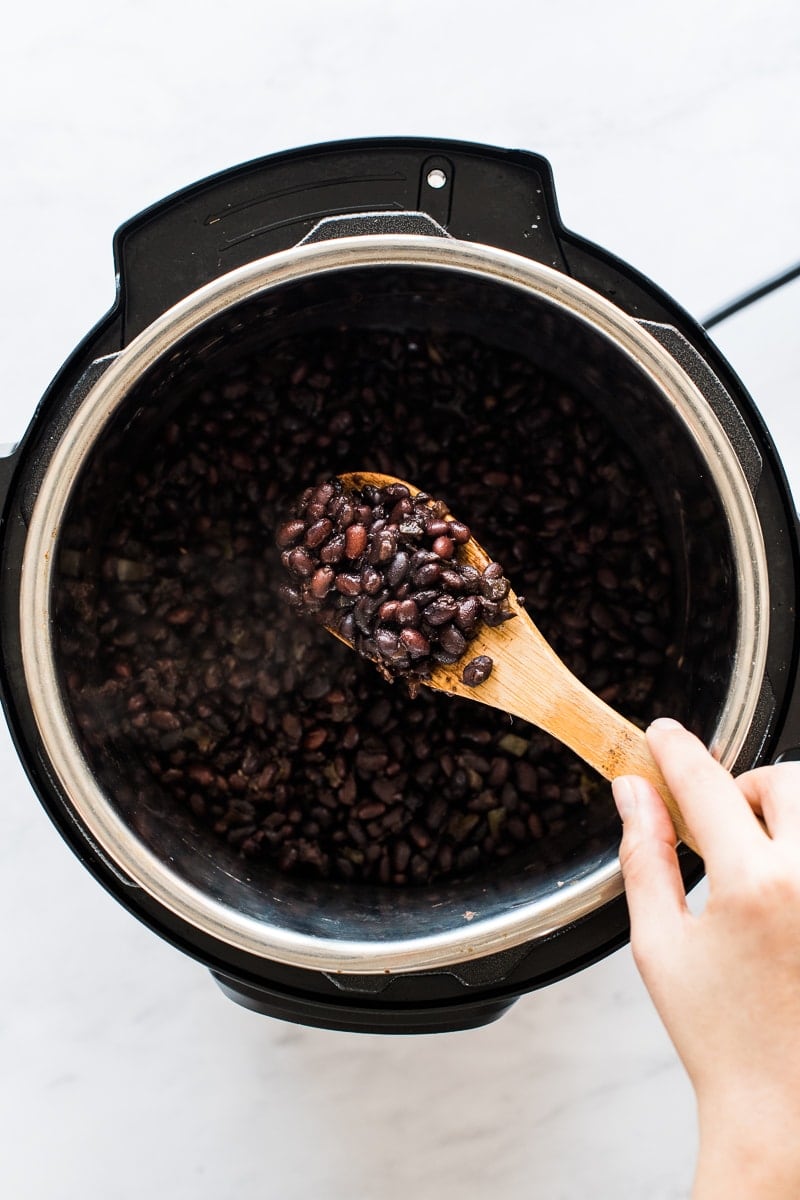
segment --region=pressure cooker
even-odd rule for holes
[[[499,1016],[520,996],[583,969],[627,942],[629,927],[619,863],[617,822],[560,856],[532,851],[414,888],[320,878],[257,865],[214,840],[195,815],[131,785],[151,768],[114,749],[101,705],[91,720],[75,710],[59,594],[65,576],[78,596],[89,595],[106,568],[98,550],[156,437],[181,437],[175,414],[222,372],[235,381],[240,365],[291,335],[311,343],[330,330],[383,330],[401,338],[434,328],[513,352],[578,391],[601,412],[645,472],[664,520],[671,564],[673,641],[681,646],[660,700],[695,728],[727,767],[736,772],[794,754],[800,727],[797,688],[798,526],[780,459],[752,399],[701,325],[643,274],[561,225],[550,165],[539,155],[462,142],[397,138],[327,143],[251,161],[183,189],[124,224],[114,239],[117,300],[59,370],[19,444],[0,459],[2,589],[0,593],[0,682],[7,721],[33,790],[68,844],[100,883],[152,930],[207,966],[227,996],[261,1013],[320,1027],[386,1033],[433,1032],[477,1027]],[[687,889],[702,877],[702,861],[684,846],[678,853]],[[172,737],[167,701],[163,736]],[[232,386],[225,404],[243,403]]]

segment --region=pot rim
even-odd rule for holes
[[[380,233],[309,243],[249,263],[210,282],[162,314],[116,356],[82,401],[52,453],[33,508],[21,566],[20,633],[23,664],[32,709],[43,745],[60,784],[84,827],[117,870],[175,916],[209,936],[245,953],[306,969],[358,974],[415,972],[450,966],[541,938],[597,910],[623,892],[622,875],[616,858],[556,891],[498,913],[465,913],[463,924],[443,932],[391,939],[336,939],[334,920],[325,923],[330,932],[323,937],[272,925],[221,903],[181,877],[137,838],[94,779],[76,741],[62,697],[52,638],[51,599],[57,537],[78,477],[99,436],[139,379],[185,336],[230,307],[289,283],[324,273],[365,266],[427,266],[475,276],[534,293],[607,338],[641,370],[664,397],[702,455],[728,521],[737,575],[739,616],[731,682],[713,740],[713,750],[727,768],[736,761],[755,713],[766,661],[769,621],[766,551],[754,500],[737,454],[701,391],[674,358],[638,321],[583,284],[547,266],[491,246],[423,235]]]

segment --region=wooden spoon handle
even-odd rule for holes
[[[632,774],[643,777],[654,786],[661,796],[671,816],[678,839],[699,854],[698,846],[683,818],[678,805],[652,755],[643,731],[614,710],[573,676],[566,673],[559,681],[561,691],[557,703],[545,718],[541,712],[536,713],[537,723],[568,746],[609,781],[621,775]]]

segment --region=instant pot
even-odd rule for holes
[[[108,444],[126,447],[133,463],[174,395],[289,331],[309,337],[334,326],[403,330],[435,327],[478,336],[526,356],[583,391],[614,426],[645,468],[664,517],[677,586],[674,604],[680,667],[665,696],[734,772],[793,755],[798,741],[796,599],[798,572],[798,524],[778,455],[749,395],[700,325],[639,272],[561,226],[549,164],[536,154],[450,141],[383,139],[320,145],[247,163],[184,189],[123,225],[113,242],[118,285],[116,304],[72,354],[42,399],[22,441],[0,461],[2,504],[2,695],[9,726],[32,786],[64,838],[103,886],[154,931],[208,966],[227,995],[256,1011],[320,1027],[377,1032],[435,1032],[475,1027],[496,1018],[520,995],[576,972],[624,944],[629,931],[617,850],[619,827],[558,863],[515,861],[450,882],[401,890],[254,872],[244,860],[215,848],[188,818],[155,806],[141,821],[122,800],[128,764],[123,760],[101,778],[89,763],[65,684],[54,595],[64,557],[62,539],[87,480],[102,479],[90,525],[114,502],[114,481],[101,466]],[[702,862],[684,846],[678,851],[687,888],[702,876]],[[78,570],[100,570],[88,551]]]

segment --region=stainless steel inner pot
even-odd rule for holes
[[[53,589],[58,569],[58,542],[78,486],[106,438],[125,429],[134,454],[147,438],[147,422],[172,393],[220,362],[290,331],[309,331],[341,321],[381,328],[436,324],[479,335],[530,356],[583,390],[606,414],[647,467],[668,522],[682,583],[685,694],[690,714],[725,766],[734,766],[752,724],[762,683],[769,629],[766,556],[751,488],[758,471],[751,442],[732,402],[695,367],[696,355],[676,331],[637,321],[568,276],[500,249],[440,237],[380,234],[324,238],[251,263],[206,285],[157,319],[120,353],[96,368],[102,372],[78,404],[47,467],[32,512],[22,567],[20,623],[24,668],[42,743],[78,818],[117,873],[204,934],[260,958],[325,972],[417,972],[459,963],[544,937],[607,903],[622,891],[615,826],[610,826],[606,845],[577,853],[558,869],[531,860],[446,885],[399,891],[303,881],[262,872],[205,840],[188,821],[155,806],[146,823],[132,822],[109,787],[100,785],[86,762],[65,695],[54,637]],[[716,660],[706,663],[697,629],[704,619],[721,628]],[[713,561],[716,611],[698,611],[707,601],[695,582]]]

